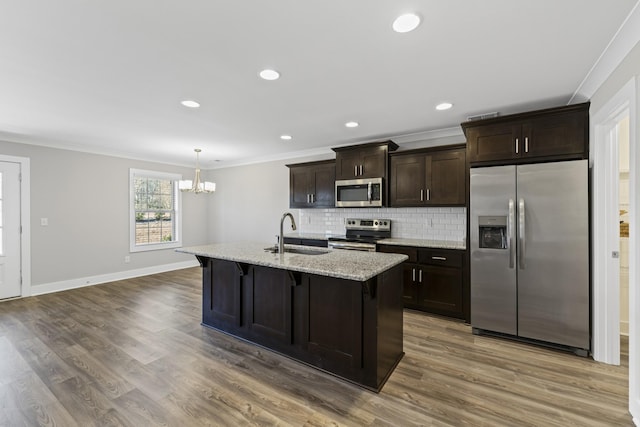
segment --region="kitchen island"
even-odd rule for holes
[[[407,255],[335,250],[286,245],[287,252],[281,254],[265,251],[267,244],[253,243],[226,243],[182,248],[177,251],[195,255],[203,268],[203,324],[267,348],[377,392],[381,389],[403,355],[403,335],[402,262],[407,259]]]

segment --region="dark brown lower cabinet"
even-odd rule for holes
[[[444,314],[451,314],[456,316],[462,314],[462,268],[425,265],[422,268],[424,285],[418,287],[418,304],[431,310],[437,312]]]
[[[214,324],[223,327],[235,327],[241,325],[241,307],[240,305],[242,288],[242,267],[238,264],[233,262],[210,259],[208,265],[211,274],[203,275],[203,322],[207,324]]]
[[[362,320],[363,300],[362,287],[361,283],[347,280],[314,275],[304,275],[303,286],[307,287],[309,307],[307,329],[304,333],[303,339],[311,356],[318,367],[344,374],[360,370],[362,366]]]
[[[407,261],[403,265],[403,301],[405,305],[418,305],[418,289],[416,280],[416,276],[419,268],[418,264]]]
[[[286,344],[290,344],[292,340],[291,308],[293,288],[297,283],[292,273],[288,271],[259,266],[250,265],[244,279],[243,311],[246,324],[253,334],[264,337],[266,341],[272,340]]]
[[[385,245],[379,245],[379,251],[390,253],[401,253],[409,256],[409,260],[403,264],[403,299],[405,307],[424,311],[436,314],[468,320],[468,288],[465,284],[465,250],[421,248],[405,246]]]
[[[198,257],[203,269],[203,324],[257,344],[321,369],[378,393],[403,355],[403,300],[402,296],[403,266],[398,265],[364,282],[349,280],[203,257]]]

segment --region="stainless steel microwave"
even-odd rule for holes
[[[335,185],[335,207],[379,207],[383,206],[383,178],[371,178],[369,179],[341,180],[336,180]]]

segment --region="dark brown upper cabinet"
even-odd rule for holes
[[[445,148],[414,150],[403,152],[393,153],[390,157],[390,206],[395,207],[424,206],[464,206],[466,199],[466,153],[464,144]]]
[[[381,177],[387,179],[388,154],[398,148],[397,144],[391,141],[385,141],[383,142],[371,143],[354,146],[333,148],[336,153],[336,180],[375,178]]]
[[[589,102],[567,106],[535,111],[482,120],[465,122],[461,124],[467,139],[467,155],[472,166],[477,164],[490,165],[535,162],[553,160],[568,160],[588,158],[588,133],[589,121],[588,112]]]
[[[290,171],[290,208],[322,208],[333,207],[335,204],[335,160],[321,161],[287,165]]]

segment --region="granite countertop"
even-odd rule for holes
[[[403,262],[408,259],[407,255],[372,252],[333,250],[322,248],[312,249],[307,246],[285,245],[286,248],[301,248],[306,250],[327,251],[324,255],[305,255],[286,252],[282,255],[265,251],[264,249],[273,246],[266,243],[243,243],[225,243],[188,247],[175,250],[179,252],[212,258],[246,263],[263,266],[308,273],[357,281],[365,281]]]
[[[376,243],[387,245],[408,246],[443,249],[449,249],[466,250],[466,243],[463,241],[430,240],[418,239],[390,238],[380,240]]]

